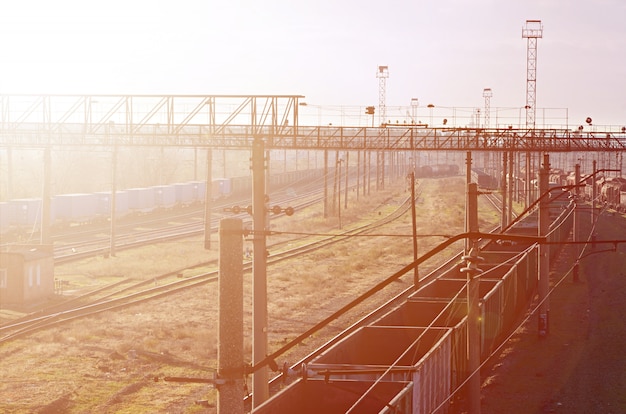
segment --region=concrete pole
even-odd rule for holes
[[[349,156],[350,152],[346,150],[345,156],[346,154],[345,163],[345,179],[344,200],[344,209],[348,209],[348,203],[349,181]]]
[[[268,326],[267,307],[267,284],[266,265],[267,255],[265,230],[266,208],[265,198],[266,194],[265,178],[264,142],[260,137],[255,137],[253,142],[252,161],[253,195],[253,229],[254,233],[253,242],[253,340],[252,361],[255,366],[265,359],[267,352],[267,330]],[[269,398],[269,373],[268,368],[264,366],[256,370],[253,374],[253,392],[252,403],[254,409]]]
[[[472,154],[469,150],[466,154],[466,188],[470,188],[468,187],[471,182],[472,155]],[[465,231],[468,232],[469,230],[469,216],[470,212],[469,205],[469,197],[466,197],[466,204]],[[465,248],[464,250],[466,255],[468,254],[471,247],[470,240],[466,239],[465,242]]]
[[[42,205],[40,227],[40,243],[44,245],[52,244],[51,237],[51,222],[50,224],[51,216],[51,146],[47,145],[44,149],[43,166],[43,171],[42,178],[43,182],[42,195]]]
[[[364,198],[367,194],[368,176],[368,174],[367,176],[368,168],[368,153],[365,149],[363,152],[363,188],[362,190]]]
[[[385,154],[386,156],[385,151],[380,151],[380,189],[383,190],[385,189]]]
[[[377,151],[376,154],[376,181],[375,190],[378,192],[380,189],[380,151]]]
[[[324,168],[323,172],[324,186],[324,194],[323,213],[323,217],[326,218],[328,217],[328,150],[324,150]]]
[[[549,247],[546,243],[539,246],[539,299],[541,303],[539,310],[538,330],[539,336],[544,337],[549,333],[549,311],[550,310],[548,293],[549,291]],[[549,215],[549,200],[548,196],[541,197],[545,194],[549,191],[549,173],[550,167],[549,158],[549,154],[544,154],[544,159],[542,167],[539,174],[539,198],[542,197],[539,203],[539,236],[548,236],[550,220]]]
[[[356,184],[356,198],[357,202],[359,200],[360,186],[360,171],[361,157],[361,153],[358,149],[357,151],[357,155],[356,176],[357,179]]]
[[[596,179],[597,167],[597,161],[593,159],[592,166],[592,174],[591,178],[592,182],[592,189],[591,212],[591,223],[593,227],[593,225],[595,221],[595,207],[597,195],[597,191],[595,183],[597,178]]]
[[[531,156],[530,152],[526,152],[525,163],[525,167],[526,171],[525,176],[525,209],[532,204],[531,181],[532,177],[531,170]]]
[[[219,316],[218,325],[218,367],[217,371],[218,379],[224,382],[218,386],[218,398],[217,409],[218,413],[231,414],[243,414],[244,410],[243,397],[243,357],[243,295],[243,254],[242,219],[228,218],[220,220],[219,243],[219,266],[218,289]]]
[[[117,190],[117,158],[118,154],[117,145],[116,141],[113,145],[113,150],[111,164],[111,188],[110,211],[110,250],[109,255],[114,258],[116,254],[116,220]]]
[[[508,225],[507,220],[508,215],[507,214],[507,175],[508,167],[507,169],[508,159],[508,153],[503,151],[502,162],[503,162],[502,167],[501,193],[502,202],[501,225],[502,230]]]
[[[418,243],[417,238],[416,215],[416,204],[415,181],[415,174],[412,170],[409,175],[410,179],[411,193],[411,205],[412,227],[413,251],[414,261],[417,261],[418,257]],[[419,287],[419,275],[418,266],[416,265],[414,269],[414,288],[416,291]]]
[[[508,171],[508,194],[507,221],[507,225],[513,221],[513,191],[515,183],[514,180],[514,153],[510,152],[509,158]]]
[[[341,171],[340,170],[340,166],[339,153],[337,150],[335,153],[335,165],[333,181],[332,203],[332,212],[341,214],[337,212],[336,208],[338,204],[337,203],[338,186],[340,185],[340,180],[339,176]],[[339,203],[340,205],[340,200]]]
[[[369,151],[365,150],[367,155],[367,171],[366,175],[367,181],[367,195],[370,195],[371,186],[372,182],[372,153]],[[364,190],[363,195],[365,195],[365,191]]]
[[[576,260],[573,271],[573,281],[578,283],[579,279],[579,265],[578,258],[580,255],[580,246],[576,243],[579,241],[580,223],[580,213],[579,209],[580,197],[580,186],[579,188],[581,178],[580,173],[580,164],[575,164],[575,184],[578,186],[575,188],[574,205],[573,230],[573,240],[575,244],[575,256]]]
[[[209,147],[207,150],[207,167],[205,199],[204,222],[204,246],[205,250],[209,250],[211,247],[210,236],[211,238],[211,220],[212,198],[212,151]]]
[[[480,362],[480,309],[479,305],[480,301],[479,289],[480,279],[479,274],[482,272],[477,265],[480,260],[477,239],[470,239],[471,248],[468,255],[464,256],[467,266],[461,270],[467,273],[468,285],[467,293],[468,307],[468,370],[470,376],[468,382],[469,410],[470,414],[480,414],[481,408],[480,401],[481,397]],[[477,183],[469,183],[467,187],[467,206],[468,228],[470,232],[479,232],[478,219],[478,187]]]

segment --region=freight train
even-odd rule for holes
[[[606,177],[600,174],[596,179],[588,178],[583,182],[584,188],[581,190],[582,196],[586,201],[590,201],[593,197],[595,188],[596,203],[600,203],[619,212],[626,212],[626,179],[622,177]],[[575,185],[576,181],[574,173],[571,173],[565,177],[563,185]]]
[[[415,169],[415,176],[418,178],[428,178],[435,177],[454,176],[459,175],[460,170],[459,165],[455,164],[435,164],[433,165],[429,165],[417,166]]]
[[[471,178],[472,182],[477,183],[479,188],[483,189],[487,189],[491,190],[499,188],[499,181],[496,177],[485,172],[481,169],[477,168],[471,168]]]
[[[126,216],[146,214],[163,210],[184,207],[204,202],[206,193],[206,181],[193,181],[189,182],[121,190],[115,192],[116,217],[121,218]],[[99,222],[108,220],[111,214],[111,191],[104,192],[71,194],[62,194],[51,197],[50,222],[53,226],[65,227]],[[28,199],[18,199],[0,203],[0,234],[31,232],[38,229],[41,223],[42,201],[39,197]],[[250,195],[252,191],[252,183],[251,176],[228,178],[217,178],[212,180],[211,192],[213,200]],[[270,187],[274,190],[286,185],[300,185],[314,180],[322,176],[323,170],[308,170],[292,171],[270,176]]]
[[[467,295],[467,275],[460,269],[465,265],[459,264],[419,288],[404,301],[363,326],[344,333],[338,342],[307,360],[283,370],[283,376],[290,372],[296,379],[252,412],[257,414],[280,413],[444,413],[450,410],[469,375]],[[513,243],[490,243],[480,250],[479,255],[482,259],[479,285],[480,307],[480,357],[483,362],[494,353],[515,328],[520,317],[527,309],[536,292],[538,281],[538,244],[520,241]],[[551,224],[550,242],[565,242],[573,223],[572,205]],[[509,231],[519,235],[537,235],[537,215],[521,221]],[[551,249],[550,255],[553,259],[558,253],[557,249]]]

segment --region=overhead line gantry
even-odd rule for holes
[[[27,148],[58,147],[108,147],[112,145],[136,147],[142,146],[251,149],[255,138],[263,138],[266,149],[352,150],[393,151],[488,151],[505,152],[514,151],[549,152],[620,152],[626,150],[626,135],[624,131],[586,131],[563,129],[510,128],[430,128],[421,126],[396,124],[377,127],[321,125],[299,125],[298,111],[300,95],[88,95],[23,95],[11,96],[1,95],[0,100],[0,147]]]

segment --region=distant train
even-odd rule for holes
[[[415,176],[423,178],[435,177],[452,176],[459,175],[460,170],[459,165],[455,164],[437,164],[433,165],[429,165],[419,166],[415,168]]]
[[[206,193],[206,181],[193,181],[189,182],[121,190],[115,192],[115,213],[118,218],[133,215],[146,214],[162,210],[184,207],[204,202]],[[111,214],[111,191],[93,193],[62,194],[51,197],[50,216],[50,223],[54,226],[64,227],[99,222],[108,220]],[[42,201],[39,197],[0,202],[0,234],[4,235],[10,232],[22,233],[37,230],[41,223]],[[252,181],[251,176],[228,178],[217,178],[212,180],[211,187],[212,199],[216,200],[233,196],[244,196],[252,193]],[[275,189],[285,185],[294,185],[312,181],[322,176],[323,170],[299,170],[270,176],[270,188]]]
[[[489,189],[491,190],[499,188],[499,180],[495,176],[488,174],[481,169],[476,168],[472,168],[471,172],[471,176],[472,182],[477,183],[479,188],[484,189]]]
[[[601,177],[592,183],[586,185],[584,193],[587,200],[590,200],[593,196],[592,184],[595,188],[596,202],[620,212],[626,212],[626,179],[619,177],[611,177],[609,178]]]
[[[603,180],[599,189],[600,201],[609,207],[621,212],[626,212],[626,179],[619,177],[614,177]]]

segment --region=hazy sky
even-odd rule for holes
[[[626,3],[622,0],[473,0],[309,0],[166,0],[19,0],[0,3],[0,94],[305,94],[307,102],[317,105],[378,105],[377,66],[388,65],[387,106],[409,106],[411,98],[418,98],[421,108],[430,103],[443,107],[484,107],[483,88],[492,88],[491,107],[523,108],[526,97],[526,41],[520,34],[527,19],[541,19],[544,27],[543,38],[538,40],[537,81],[537,108],[567,108],[570,124],[582,123],[590,115],[598,125],[626,125]]]

